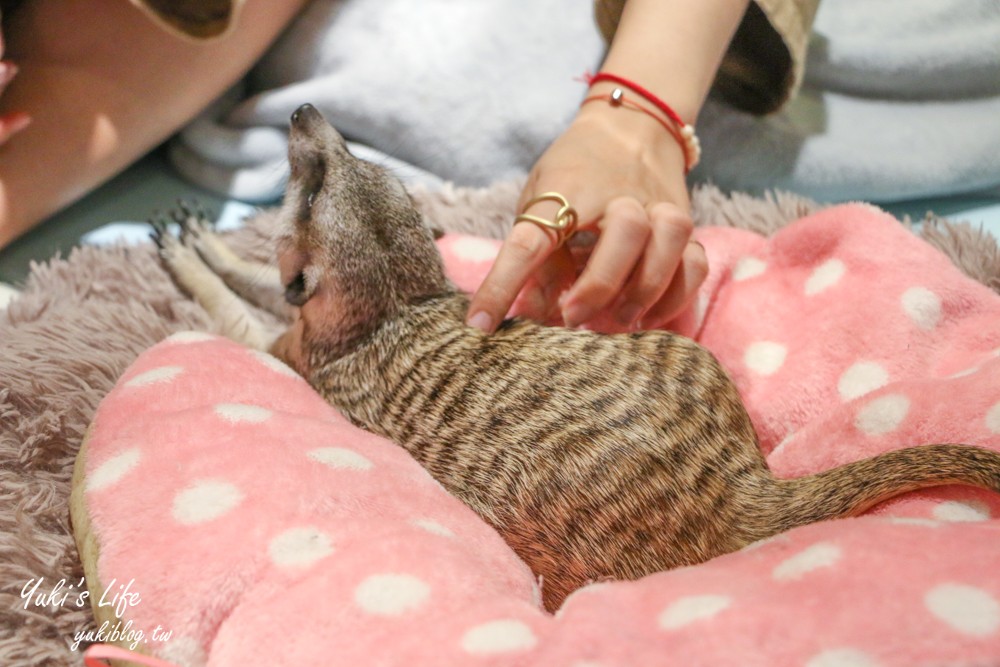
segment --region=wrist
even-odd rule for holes
[[[603,71],[595,75],[588,75],[589,95],[582,101],[581,106],[598,101],[604,101],[616,108],[623,107],[627,109],[645,114],[659,124],[676,142],[682,149],[685,159],[685,174],[699,163],[701,155],[701,147],[693,125],[686,122],[682,116],[670,105],[641,85],[617,74]],[[610,94],[593,93],[595,85],[600,83],[613,83],[615,87]]]
[[[683,122],[677,123],[676,115],[669,116],[637,95],[632,90],[609,81],[599,81],[592,84],[580,109],[579,116],[606,124],[608,130],[616,130],[623,135],[624,143],[643,146],[659,155],[668,154],[680,157],[680,163],[685,173],[691,167],[691,157],[682,134]]]
[[[658,122],[646,114],[628,108],[595,101],[581,107],[571,126],[572,131],[605,138],[605,145],[614,146],[614,158],[618,163],[635,165],[643,175],[644,185],[659,191],[661,196],[686,209],[690,208],[685,175],[685,152],[671,134]]]

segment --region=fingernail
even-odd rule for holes
[[[563,308],[562,314],[565,326],[569,328],[574,328],[589,319],[592,313],[590,308],[584,304],[579,303],[575,303]]]
[[[487,332],[491,331],[492,320],[488,313],[482,311],[478,311],[467,319],[467,325],[481,330]]]
[[[631,325],[639,316],[642,312],[643,309],[641,305],[636,303],[627,303],[617,310],[616,317],[621,324],[626,325]]]

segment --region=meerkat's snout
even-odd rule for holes
[[[320,127],[327,124],[322,115],[313,105],[307,103],[302,105],[293,112],[290,118],[290,127],[292,132],[304,132],[309,134],[313,134]]]
[[[314,236],[314,205],[323,187],[330,157],[339,157],[345,142],[313,105],[306,103],[297,108],[290,117],[288,156],[291,173],[285,199],[285,208],[293,214],[285,219],[289,222],[279,246],[278,258],[285,300],[291,305],[301,307],[310,299],[316,287],[315,280],[308,279],[309,243],[305,240]]]
[[[293,112],[290,118],[289,129],[289,158],[293,161],[298,158],[307,158],[330,149],[338,155],[347,155],[345,139],[326,120],[319,110],[307,103],[302,105]]]

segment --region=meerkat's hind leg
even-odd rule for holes
[[[172,217],[180,226],[183,244],[194,248],[210,268],[234,291],[245,300],[283,319],[290,319],[293,315],[293,308],[286,302],[278,268],[274,265],[245,260],[237,255],[216,231],[204,212],[180,202]]]
[[[249,308],[206,263],[196,249],[169,232],[167,219],[159,218],[149,221],[153,229],[151,236],[158,247],[161,260],[179,286],[194,298],[210,315],[217,323],[222,335],[253,348],[266,351],[276,337],[256,317]]]

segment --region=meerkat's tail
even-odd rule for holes
[[[1000,492],[1000,453],[980,447],[948,444],[938,444],[901,449],[802,478],[778,480],[784,507],[775,509],[788,528],[822,520],[857,515],[883,501],[906,492],[929,487],[951,484],[971,485]]]

